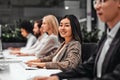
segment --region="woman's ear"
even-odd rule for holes
[[[119,6],[118,6],[120,9],[120,0],[119,1]]]

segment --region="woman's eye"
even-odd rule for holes
[[[66,27],[69,27],[69,25],[66,25]]]

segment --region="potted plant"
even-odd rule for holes
[[[98,35],[100,30],[96,27],[95,27],[90,31],[88,33],[86,25],[84,22],[81,26],[82,28],[83,39],[82,50],[82,59],[83,61],[87,60],[90,56],[92,54],[93,54],[97,45],[97,43],[99,39],[99,35]]]
[[[23,37],[22,37],[19,26],[20,21],[16,22],[18,21],[14,22],[16,23],[10,24],[1,25],[1,31],[2,29],[1,37],[3,45],[3,48],[14,47],[20,47],[24,45],[26,41],[27,40]]]

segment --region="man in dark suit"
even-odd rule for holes
[[[76,69],[65,72],[57,73],[59,74],[54,74],[50,77],[43,77],[45,78],[38,77],[33,79],[36,80],[57,80],[73,78],[77,78],[79,80],[120,80],[120,0],[95,0],[94,5],[95,8],[98,16],[103,22],[107,23],[108,26],[106,34],[102,37],[99,43],[97,50],[95,52],[88,60],[78,67]]]

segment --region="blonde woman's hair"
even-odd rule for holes
[[[48,15],[43,17],[46,21],[50,27],[52,31],[52,32],[54,35],[58,35],[58,28],[59,24],[57,18],[53,15]]]

